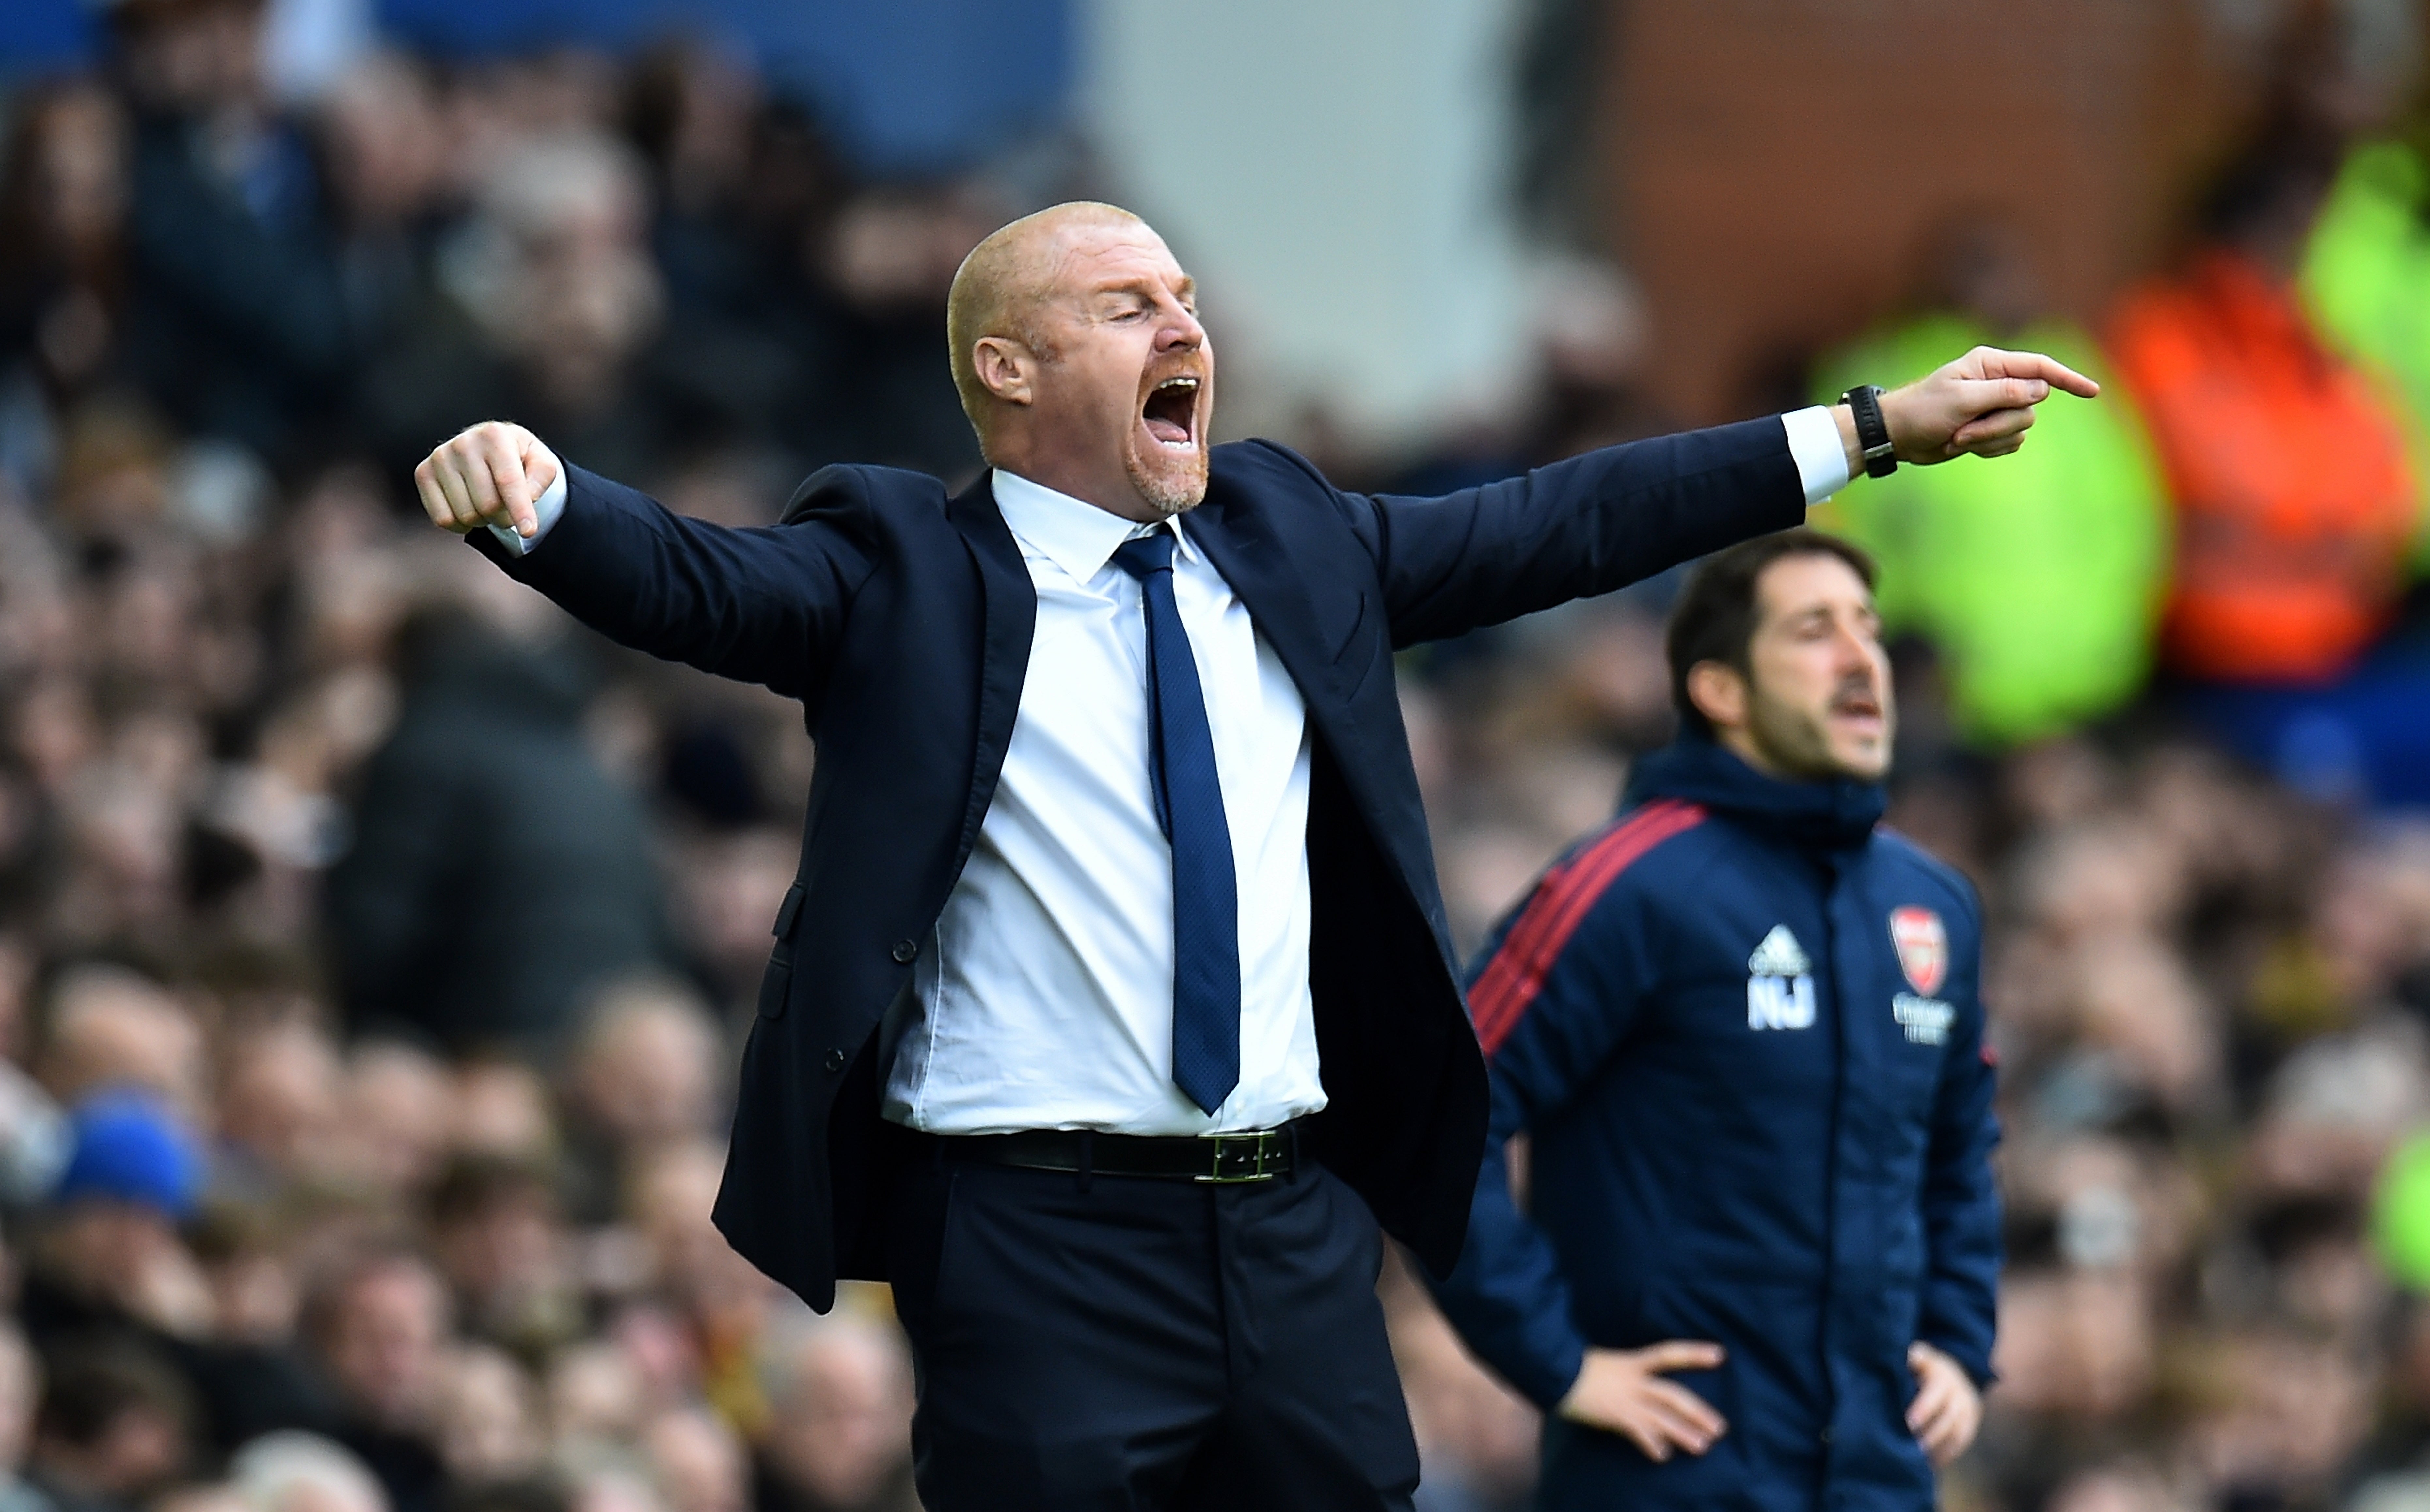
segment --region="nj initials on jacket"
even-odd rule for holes
[[[1773,926],[1748,960],[1748,1025],[1751,1030],[1804,1030],[1813,1025],[1816,1014],[1816,995],[1810,962],[1790,930],[1785,924]]]

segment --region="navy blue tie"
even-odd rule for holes
[[[1149,536],[1126,541],[1113,554],[1114,562],[1140,581],[1144,600],[1149,667],[1150,773],[1158,819],[1172,850],[1174,939],[1173,1079],[1196,1105],[1211,1115],[1239,1082],[1240,978],[1237,887],[1231,843],[1201,684],[1174,598],[1172,560],[1175,540],[1172,530],[1160,528]]]

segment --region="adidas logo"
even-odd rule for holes
[[[1789,928],[1785,924],[1773,926],[1748,960],[1748,972],[1755,976],[1796,977],[1809,974],[1812,968],[1807,956]]]

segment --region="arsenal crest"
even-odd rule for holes
[[[1909,906],[1892,910],[1889,918],[1889,933],[1906,977],[1918,994],[1931,998],[1945,981],[1948,966],[1948,942],[1942,921],[1935,910]]]

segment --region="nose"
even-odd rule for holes
[[[1856,672],[1873,673],[1881,669],[1887,660],[1878,640],[1855,624],[1843,623],[1836,640],[1837,658],[1842,676]]]
[[[1167,317],[1157,334],[1157,349],[1159,353],[1195,350],[1205,344],[1206,335],[1203,325],[1192,313],[1178,305],[1169,307]]]

